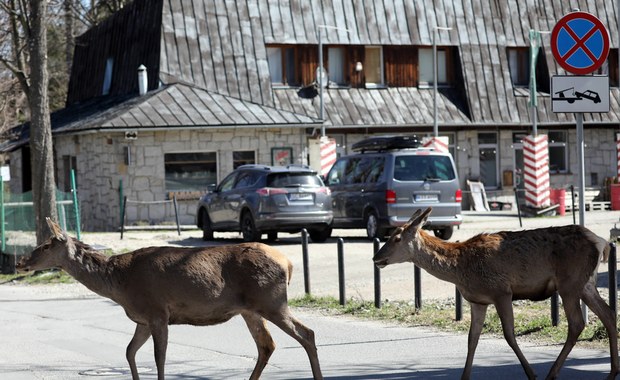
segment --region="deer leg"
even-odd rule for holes
[[[495,304],[496,309],[502,325],[503,334],[505,339],[517,356],[529,380],[537,378],[533,369],[518,346],[514,333],[514,318],[512,300],[512,296],[510,296],[500,298]]]
[[[306,351],[310,361],[314,379],[321,380],[323,379],[320,367],[315,340],[314,332],[299,321],[290,313],[288,307],[284,307],[280,312],[272,313],[265,317],[281,329],[300,343]]]
[[[588,282],[585,287],[582,295],[582,299],[586,304],[599,318],[607,330],[610,346],[611,371],[608,379],[614,379],[619,372],[617,337],[617,330],[614,313],[607,303],[602,299],[595,286],[592,282]]]
[[[129,364],[133,380],[139,380],[139,375],[137,369],[135,360],[135,356],[137,352],[148,339],[152,335],[147,325],[137,324],[133,337],[126,349],[126,358]]]
[[[258,357],[256,365],[250,377],[250,380],[259,379],[262,372],[275,348],[275,344],[267,328],[265,320],[257,314],[253,313],[241,313],[257,346],[258,350]]]
[[[585,323],[582,314],[578,296],[571,294],[564,294],[560,291],[568,324],[568,334],[567,339],[561,351],[545,379],[555,379],[557,376],[566,358],[576,343],[579,336],[585,327]]]
[[[471,310],[471,320],[468,338],[468,349],[466,363],[461,378],[463,380],[470,379],[473,362],[474,354],[480,337],[484,322],[488,305],[477,304],[470,302]]]
[[[165,373],[164,368],[165,366],[166,352],[168,341],[168,328],[167,319],[162,319],[160,320],[151,322],[150,327],[151,333],[153,337],[154,347],[154,353],[158,376],[158,380],[165,380]]]

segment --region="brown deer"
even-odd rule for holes
[[[471,322],[468,339],[468,351],[462,379],[470,379],[474,354],[483,326],[488,305],[493,303],[501,321],[504,337],[517,356],[529,379],[535,379],[535,373],[518,346],[514,334],[514,322],[512,301],[520,299],[541,300],[548,298],[557,291],[562,298],[568,324],[568,337],[558,357],[547,375],[547,379],[555,379],[583,329],[585,324],[579,302],[580,298],[599,317],[607,331],[609,337],[611,360],[611,371],[607,379],[614,379],[619,371],[618,362],[617,333],[614,313],[601,297],[596,287],[598,261],[606,260],[610,250],[607,242],[584,227],[574,225],[531,230],[477,235],[464,242],[444,242],[421,229],[433,209],[429,208],[424,211],[418,210],[406,224],[396,229],[389,239],[376,254],[373,259],[376,265],[381,268],[394,263],[412,262],[438,278],[455,284],[458,289],[471,306]]]
[[[22,272],[60,267],[91,290],[120,304],[129,318],[137,324],[134,335],[126,350],[126,357],[134,380],[139,378],[134,357],[138,350],[152,335],[158,379],[164,380],[164,368],[168,337],[168,324],[212,325],[222,323],[239,314],[243,317],[258,347],[258,360],[249,379],[258,379],[276,346],[267,328],[265,320],[269,320],[299,342],[307,352],[315,379],[322,379],[313,331],[293,317],[287,303],[287,287],[292,271],[292,264],[282,253],[264,244],[252,243],[205,248],[151,247],[109,257],[97,252],[87,245],[70,237],[48,218],[52,237],[17,264],[17,269]]]

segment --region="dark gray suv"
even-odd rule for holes
[[[425,228],[432,230],[436,236],[448,240],[452,235],[454,227],[462,224],[461,207],[461,192],[455,164],[450,154],[420,147],[416,136],[382,136],[367,139],[353,145],[353,150],[358,153],[339,158],[327,174],[325,182],[331,188],[332,204],[334,215],[333,228],[365,228],[369,238],[383,238],[396,228],[407,222],[415,211],[432,206],[433,211]]]
[[[316,172],[305,166],[290,165],[286,167],[258,165],[242,165],[231,173],[213,190],[200,198],[197,213],[197,226],[203,230],[203,240],[212,240],[214,231],[241,231],[244,241],[259,241],[263,234],[267,234],[269,240],[276,240],[278,232],[298,232],[303,228],[307,229],[311,239],[316,242],[323,242],[331,235],[332,212],[330,192]]]

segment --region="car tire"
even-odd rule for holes
[[[385,231],[379,228],[378,223],[378,219],[376,213],[373,211],[369,211],[366,216],[365,221],[366,230],[367,236],[370,240],[374,240],[375,238],[384,239]]]
[[[243,238],[244,242],[257,242],[261,240],[261,234],[256,228],[255,223],[252,216],[250,212],[246,212],[242,215],[241,222],[241,231]]]
[[[312,241],[316,243],[320,243],[324,242],[330,237],[332,232],[332,228],[324,228],[326,229],[312,230],[309,231],[309,235]]]
[[[271,242],[276,241],[278,238],[278,233],[277,231],[275,232],[269,232],[267,235],[267,240]]]
[[[445,228],[439,229],[434,229],[433,231],[435,236],[443,240],[448,240],[452,237],[454,229],[452,226],[450,226]]]
[[[203,238],[202,236],[203,241],[209,241],[214,239],[214,231],[213,231],[210,218],[207,212],[203,210],[202,217],[202,224]]]

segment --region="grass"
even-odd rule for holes
[[[293,299],[289,303],[293,307],[316,309],[328,315],[346,315],[361,319],[382,321],[400,324],[413,327],[419,326],[435,328],[442,331],[450,332],[467,333],[470,324],[469,307],[468,302],[463,302],[463,318],[459,321],[455,321],[455,306],[453,301],[425,301],[418,311],[411,302],[385,301],[380,309],[374,307],[374,302],[352,299],[348,300],[344,306],[339,305],[338,300],[332,297],[319,297],[307,296]],[[567,334],[567,323],[562,310],[560,310],[560,318],[558,326],[553,326],[551,321],[550,300],[540,302],[522,301],[514,301],[515,333],[518,340],[525,340],[539,344],[564,344]],[[595,315],[589,313],[589,321],[580,337],[580,345],[600,349],[608,349],[609,345],[605,328]],[[489,306],[482,334],[491,334],[498,337],[503,337],[500,320],[493,306]]]

